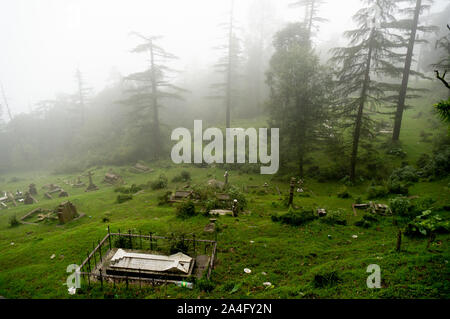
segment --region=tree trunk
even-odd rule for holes
[[[416,36],[420,13],[421,8],[422,0],[417,0],[416,5],[411,33],[408,46],[406,59],[404,68],[401,88],[399,94],[399,100],[397,105],[397,109],[395,117],[394,127],[393,134],[393,141],[396,142],[399,140],[403,114],[404,110],[409,78]]]
[[[312,40],[311,39],[312,33],[313,20],[314,16],[315,2],[317,0],[312,0],[309,14],[308,29],[308,41]]]
[[[373,29],[370,36],[371,40],[370,40],[368,56],[367,60],[365,73],[365,77],[361,94],[357,117],[355,126],[355,130],[353,136],[353,143],[351,159],[350,178],[351,181],[354,182],[356,177],[356,166],[358,151],[359,142],[362,124],[364,106],[366,99],[367,91],[369,87],[370,80],[371,58],[372,60],[373,42],[374,31]]]

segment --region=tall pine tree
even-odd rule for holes
[[[334,55],[331,60],[336,66],[337,86],[336,92],[342,100],[338,114],[346,119],[343,123],[343,128],[353,128],[350,161],[350,179],[353,183],[356,178],[356,167],[361,139],[373,138],[373,121],[365,111],[367,105],[372,109],[385,102],[386,92],[394,91],[399,87],[388,82],[382,82],[381,77],[391,77],[396,78],[400,76],[401,71],[396,65],[401,62],[402,55],[395,51],[403,44],[391,31],[387,24],[395,20],[394,15],[397,6],[392,0],[363,0],[364,7],[357,12],[353,18],[359,28],[345,32],[345,36],[350,39],[349,46],[332,49]]]
[[[148,155],[155,159],[160,158],[163,152],[163,144],[161,138],[161,134],[159,108],[163,106],[160,100],[168,98],[182,99],[181,93],[185,90],[173,84],[171,76],[175,71],[166,64],[178,57],[168,52],[156,43],[161,37],[155,36],[147,37],[135,32],[133,34],[143,40],[143,43],[135,47],[132,51],[133,53],[146,54],[149,62],[146,70],[128,75],[125,79],[133,83],[132,87],[128,89],[129,97],[122,102],[133,107],[130,113],[132,121],[135,121],[135,126],[150,134],[153,146],[146,148],[153,153]],[[151,128],[150,132],[147,130]]]
[[[281,150],[288,150],[282,156],[285,161],[293,161],[298,164],[298,173],[303,178],[304,172],[305,157],[318,146],[318,143],[329,135],[324,126],[328,112],[328,101],[331,79],[324,67],[320,65],[318,57],[310,47],[309,32],[301,23],[293,23],[277,33],[274,42],[275,52],[270,62],[270,68],[267,74],[267,82],[271,91],[269,103],[271,127],[280,127]]]

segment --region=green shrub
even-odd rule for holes
[[[172,193],[171,191],[167,191],[162,195],[158,196],[158,206],[161,206],[169,203]]]
[[[409,183],[405,183],[398,180],[389,180],[387,185],[388,191],[391,194],[401,195],[405,195],[405,196],[409,194]]]
[[[172,182],[176,182],[174,183],[181,182],[187,182],[191,180],[191,174],[187,171],[182,171],[180,174],[180,175],[175,176],[172,180]]]
[[[396,197],[398,198],[391,199],[390,198],[389,205],[393,213],[399,216],[406,216],[410,210],[411,206],[410,200],[408,198],[402,197]]]
[[[385,186],[369,186],[367,190],[367,198],[370,199],[383,198],[387,196],[388,195],[388,191]]]
[[[232,200],[236,199],[238,202],[238,212],[240,212],[247,208],[247,201],[246,197],[243,192],[240,191],[240,189],[234,186],[232,186],[228,189],[227,193],[231,198]]]
[[[134,194],[142,190],[143,188],[140,186],[135,185],[137,184],[133,184],[132,186],[128,188],[129,187],[119,187],[115,188],[114,192],[125,194]]]
[[[167,188],[168,184],[168,180],[166,176],[163,174],[162,173],[159,177],[159,179],[155,181],[150,183],[150,186],[152,190],[156,190],[163,189]]]
[[[279,216],[275,215],[272,215],[272,221],[276,222],[280,222],[286,224],[294,226],[299,226],[304,224],[310,221],[317,219],[318,217],[315,215],[313,210],[306,210],[298,212],[293,210],[291,207],[288,212],[285,214]]]
[[[133,199],[133,196],[132,195],[124,194],[119,194],[117,197],[116,202],[119,204],[129,201]]]
[[[365,213],[362,217],[362,219],[356,222],[355,221],[355,226],[366,228],[368,228],[372,226],[375,223],[379,221],[379,219],[377,215],[370,213]]]
[[[329,211],[326,216],[319,219],[322,222],[326,224],[333,225],[347,225],[347,220],[342,216],[343,212],[341,211]]]
[[[210,292],[214,290],[215,286],[215,284],[211,281],[205,278],[201,278],[196,281],[196,284],[199,290],[206,292]]]
[[[188,247],[189,249],[187,242],[183,239],[175,239],[171,241],[170,252],[170,254],[176,254],[180,252],[184,254],[188,254]]]
[[[194,216],[196,215],[195,206],[193,202],[192,201],[188,201],[180,204],[177,208],[177,217],[185,219],[185,218],[189,218]]]
[[[127,249],[131,249],[132,247],[131,242],[130,244],[130,239],[125,237],[126,236],[120,236],[115,240],[114,241],[114,247],[119,248]]]
[[[16,215],[14,215],[10,217],[9,222],[10,227],[15,227],[19,226],[20,223],[19,222],[17,219]]]
[[[389,180],[396,181],[405,182],[409,182],[413,183],[414,182],[418,182],[419,178],[418,172],[414,167],[410,166],[403,166],[405,167],[395,169],[390,176]]]
[[[439,215],[432,215],[432,210],[427,210],[417,217],[407,225],[405,231],[405,235],[412,237],[420,237],[427,236],[434,232],[437,233],[449,233],[450,229],[450,221],[442,219]]]

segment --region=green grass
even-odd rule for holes
[[[298,228],[271,221],[271,215],[288,212],[276,192],[265,195],[258,192],[247,194],[248,208],[238,218],[220,217],[218,221],[221,231],[217,234],[218,246],[216,266],[212,273],[214,289],[207,293],[195,286],[193,290],[180,288],[174,285],[140,289],[136,287],[128,290],[122,285],[105,287],[102,292],[97,284],[89,289],[84,285],[80,294],[69,296],[65,284],[67,278],[66,267],[71,264],[80,264],[95,243],[106,235],[108,224],[112,230],[152,232],[157,235],[184,234],[196,233],[197,238],[214,239],[214,234],[203,233],[204,226],[209,222],[209,218],[201,215],[188,219],[176,218],[176,206],[158,206],[158,197],[168,190],[153,191],[148,189],[127,202],[117,205],[115,188],[102,183],[103,176],[111,168],[123,177],[127,186],[143,184],[157,179],[162,172],[168,177],[170,190],[181,189],[187,183],[172,183],[172,178],[187,169],[192,177],[191,185],[205,185],[209,179],[223,180],[224,170],[213,167],[203,169],[185,165],[176,166],[167,160],[149,165],[156,171],[138,175],[129,171],[127,167],[98,167],[94,169],[94,182],[101,189],[91,193],[65,185],[64,180],[76,180],[77,175],[53,175],[46,172],[32,172],[10,173],[0,178],[0,189],[12,191],[19,189],[24,192],[31,182],[37,185],[39,203],[27,206],[21,204],[17,207],[0,211],[0,295],[9,298],[234,298],[450,298],[449,235],[438,235],[430,250],[426,250],[427,240],[403,237],[402,252],[395,252],[397,229],[393,224],[392,217],[383,217],[379,223],[367,229],[354,226],[355,222],[360,219],[363,212],[359,211],[357,217],[353,216],[351,205],[358,196],[365,200],[368,182],[347,188],[353,198],[343,199],[336,197],[344,185],[337,183],[321,183],[307,178],[304,185],[311,197],[302,197],[296,193],[294,203],[299,208],[325,208],[329,210],[341,210],[348,226],[331,226],[316,220]],[[9,226],[9,220],[14,214],[19,218],[35,208],[53,209],[65,199],[44,200],[42,186],[49,183],[58,184],[70,194],[69,199],[87,216],[62,226],[51,224]],[[433,125],[424,107],[406,113],[402,134],[402,146],[410,163],[415,163],[420,154],[431,151],[433,144],[421,141],[420,132],[427,129],[435,135],[441,127]],[[415,183],[410,189],[410,195],[434,198],[436,207],[450,204],[449,178],[436,181]],[[271,176],[247,175],[231,170],[229,180],[235,186],[268,184],[278,186],[285,198],[290,184]],[[382,289],[367,289],[367,266],[371,264],[377,264],[381,267]],[[314,284],[314,275],[335,272],[342,281],[332,286],[317,289]],[[253,120],[252,126],[265,126],[264,119]],[[400,165],[401,160],[389,158],[393,167]],[[247,121],[237,121],[234,126],[249,126]],[[415,115],[422,111],[424,115],[416,120]],[[271,282],[269,289],[263,286],[263,282]],[[449,218],[448,212],[440,212],[444,218]],[[251,274],[244,273],[244,268],[251,268]],[[20,179],[15,182],[9,182],[14,176]],[[388,198],[378,201],[387,204]]]

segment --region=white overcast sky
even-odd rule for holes
[[[40,100],[53,98],[58,92],[72,93],[75,89],[75,69],[80,68],[88,85],[98,92],[104,87],[113,68],[125,75],[143,68],[143,58],[138,55],[130,53],[130,49],[139,41],[128,34],[133,30],[147,35],[163,35],[166,48],[180,57],[180,63],[188,64],[193,61],[205,68],[211,66],[211,48],[217,44],[218,31],[217,24],[225,19],[229,8],[230,0],[0,0],[0,79],[5,89],[13,114],[27,112]],[[351,17],[360,6],[361,0],[328,0],[321,10],[321,16],[328,19],[330,23],[322,25],[318,40],[323,42],[336,37],[351,26]],[[302,16],[300,9],[291,9],[287,7],[293,0],[272,0],[278,17],[283,21],[293,21]],[[236,0],[237,19],[244,28],[250,14],[249,7],[255,0]],[[436,11],[448,4],[450,0],[437,0]],[[4,103],[0,95],[0,104]]]

